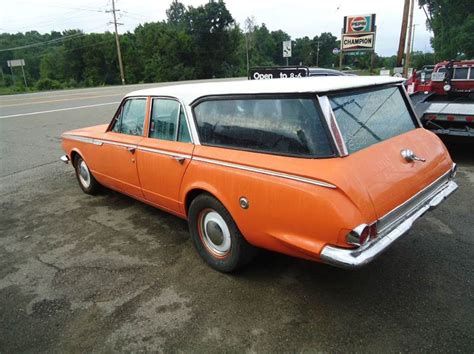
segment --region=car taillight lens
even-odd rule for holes
[[[377,225],[376,223],[372,223],[374,224],[370,225],[369,229],[370,237],[371,239],[375,239],[377,236]]]
[[[370,228],[369,226],[365,224],[361,224],[354,229],[350,232],[347,235],[346,239],[349,244],[357,246],[361,246],[367,243],[370,238]]]

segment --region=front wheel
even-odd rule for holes
[[[241,234],[227,209],[216,199],[210,195],[206,194],[201,194],[192,201],[189,209],[188,222],[193,242],[199,254],[210,266],[219,271],[224,272],[231,272],[247,264],[256,255],[256,248],[249,244]]]
[[[76,177],[82,190],[86,193],[92,195],[97,193],[100,189],[100,184],[96,181],[94,177],[90,171],[86,163],[81,156],[77,155],[75,159],[75,164],[74,162]]]

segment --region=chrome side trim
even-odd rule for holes
[[[97,139],[93,139],[93,144],[98,145],[106,144],[111,145],[119,146],[129,148],[135,148],[138,146],[135,144],[129,144],[116,142],[114,141]]]
[[[343,157],[348,155],[347,147],[344,140],[338,124],[333,111],[331,105],[327,96],[317,96],[318,100],[331,135],[334,143],[338,151],[339,156]]]
[[[125,147],[136,148],[136,145],[121,143],[113,141],[108,140],[96,139],[93,138],[76,135],[70,134],[63,134],[62,137],[68,139],[82,142],[89,143],[96,145],[101,146],[104,144],[106,144]]]
[[[80,136],[71,134],[64,134],[63,133],[62,138],[64,138],[77,141],[88,143],[93,143],[93,141],[94,139],[87,137]]]
[[[406,215],[402,222],[392,229],[388,230],[385,234],[379,236],[374,240],[363,246],[356,249],[346,249],[328,245],[323,248],[320,255],[322,261],[335,266],[350,269],[354,269],[366,265],[382,253],[411,228],[414,222],[422,216],[427,211],[436,207],[458,189],[458,185],[454,181],[450,180],[442,186],[427,200],[416,209]]]
[[[265,169],[258,168],[232,163],[216,160],[198,157],[193,156],[193,160],[198,161],[237,169],[247,171],[273,176],[306,183],[319,186],[333,189],[337,188],[335,185],[325,182],[313,179],[287,174]]]
[[[192,156],[190,155],[183,154],[166,151],[158,149],[151,148],[140,146],[138,146],[138,150],[164,155],[172,157],[175,157],[187,159],[191,159]]]
[[[431,196],[433,192],[437,190],[441,186],[445,184],[450,178],[451,173],[452,169],[450,169],[430,184],[410,198],[380,218],[377,223],[377,229],[379,233],[383,233],[386,229],[391,227],[399,221],[401,217],[415,208],[421,203]]]

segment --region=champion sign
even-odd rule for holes
[[[358,53],[360,51],[370,51],[374,50],[375,42],[375,34],[376,28],[375,24],[376,14],[370,14],[368,15],[346,16],[344,18],[344,24],[342,33],[341,48],[342,52]]]
[[[365,33],[363,34],[344,34],[342,37],[342,51],[359,50],[372,50],[374,47],[374,33]]]

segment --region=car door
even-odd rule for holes
[[[124,100],[113,121],[108,131],[103,134],[101,138],[96,140],[95,144],[100,146],[98,152],[101,156],[101,163],[98,169],[102,179],[106,180],[106,184],[110,187],[131,196],[139,198],[143,198],[137,171],[137,161],[136,150],[139,143],[143,138],[144,125],[146,113],[147,99],[143,97],[134,97]]]
[[[151,98],[151,110],[147,134],[140,143],[137,151],[138,171],[142,189],[145,199],[156,205],[175,213],[184,214],[183,204],[179,202],[179,192],[182,179],[191,158],[194,147],[190,136],[190,132],[184,107],[175,99],[167,98]]]

